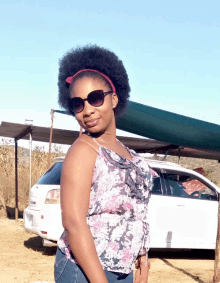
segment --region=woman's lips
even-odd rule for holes
[[[89,121],[85,122],[86,126],[89,127],[93,127],[97,125],[98,123],[98,119],[96,119]]]

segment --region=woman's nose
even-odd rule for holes
[[[89,105],[88,101],[85,101],[85,103],[83,113],[85,116],[90,116],[93,112],[94,114],[94,108],[90,103]]]

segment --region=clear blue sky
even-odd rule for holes
[[[57,1],[5,0],[0,3],[0,24],[1,28],[0,61],[0,121],[6,121],[24,123],[24,119],[33,119],[35,125],[50,126],[50,108],[59,109],[57,101],[57,86],[58,62],[65,52],[78,45],[84,45],[88,43],[94,43],[114,51],[123,61],[129,76],[131,88],[131,100],[165,110],[207,121],[220,125],[220,19],[219,15],[220,7],[220,0],[201,1],[197,0],[173,1],[169,0],[147,1],[127,1],[121,0],[103,1],[68,1]],[[53,127],[78,130],[76,123],[72,117],[66,117],[57,113]]]

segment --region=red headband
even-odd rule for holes
[[[69,85],[70,84],[74,81],[73,80],[78,74],[86,71],[90,71],[98,73],[104,77],[110,84],[112,88],[114,94],[115,93],[116,95],[116,90],[112,82],[109,77],[102,73],[96,70],[92,69],[85,69],[78,71],[75,75],[68,77],[67,77],[66,81]]]

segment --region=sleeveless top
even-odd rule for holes
[[[127,148],[133,160],[129,160],[119,155],[113,151],[100,145],[94,168],[93,176],[90,195],[90,202],[87,217],[87,221],[94,239],[96,250],[102,266],[104,270],[115,272],[130,273],[133,269],[137,256],[142,253],[143,249],[149,251],[149,225],[147,221],[147,216],[148,204],[151,192],[153,180],[157,173],[149,167],[147,160],[134,152],[134,151]],[[77,264],[77,262],[71,251],[65,231],[64,231],[58,242],[58,246],[62,252],[66,254],[66,257]]]

